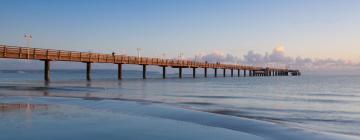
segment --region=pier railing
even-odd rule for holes
[[[3,58],[26,59],[44,60],[59,61],[89,62],[94,63],[115,63],[115,64],[119,63],[123,64],[156,65],[160,66],[183,67],[201,67],[205,68],[232,69],[257,70],[261,70],[261,67],[249,66],[229,64],[220,64],[200,62],[185,60],[166,59],[156,58],[141,57],[122,55],[117,55],[96,53],[86,52],[81,52],[61,50],[48,49],[34,48],[23,47],[9,46],[0,45],[0,57]]]

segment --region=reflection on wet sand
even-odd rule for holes
[[[157,101],[152,101],[146,100],[146,95],[141,95],[143,94],[137,95],[132,95],[124,97],[123,96],[125,95],[121,94],[113,93],[93,92],[86,92],[88,91],[82,92],[70,93],[64,92],[60,92],[49,90],[50,87],[46,87],[46,86],[41,88],[35,87],[28,87],[21,89],[17,87],[15,87],[9,86],[5,88],[10,92],[6,92],[0,93],[0,97],[3,96],[5,97],[10,96],[16,96],[37,97],[53,97],[74,98],[81,98],[87,100],[124,100],[128,101],[149,102],[159,102]]]
[[[15,110],[24,110],[28,112],[30,112],[36,109],[48,109],[48,105],[44,104],[24,104],[18,103],[20,104],[14,104],[0,103],[0,112],[5,112]]]

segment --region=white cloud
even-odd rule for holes
[[[214,63],[218,62],[225,63],[236,63],[240,62],[240,59],[236,56],[229,54],[225,54],[224,52],[218,51],[214,51],[211,53],[205,54],[201,54],[197,55],[198,59],[201,61],[208,61],[210,63]]]
[[[277,67],[286,67],[308,71],[324,71],[322,70],[331,71],[338,71],[344,69],[353,70],[351,69],[356,69],[356,70],[360,69],[360,63],[353,63],[353,62],[341,59],[334,59],[330,58],[322,59],[316,59],[306,58],[298,56],[296,57],[292,57],[286,56],[286,54],[284,46],[278,46],[273,49],[271,53],[260,54],[253,51],[249,51],[241,57],[239,57],[221,52],[215,52],[207,54],[203,54],[200,59],[204,61],[215,62],[219,61],[223,63],[239,63],[249,65],[264,66],[264,67],[268,66]]]

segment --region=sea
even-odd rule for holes
[[[84,106],[82,100],[100,101],[107,100],[114,102],[120,102],[127,101],[144,103],[161,104],[167,106],[236,117],[257,120],[274,123],[285,126],[295,126],[299,128],[308,129],[323,132],[354,136],[360,138],[360,76],[356,75],[320,75],[303,73],[301,76],[285,76],[251,77],[238,76],[236,71],[233,78],[227,74],[225,78],[218,71],[218,78],[213,77],[213,73],[209,72],[207,78],[199,71],[194,79],[190,73],[185,73],[183,78],[179,79],[176,72],[168,74],[166,79],[161,79],[162,73],[155,71],[151,71],[147,72],[147,79],[142,79],[142,72],[135,70],[124,70],[122,80],[117,80],[117,70],[92,70],[92,81],[85,81],[85,70],[51,70],[51,82],[43,82],[43,70],[0,70],[0,104],[15,103],[23,103],[40,98],[49,102],[59,102],[58,98],[69,100]],[[6,112],[0,110],[0,118],[6,116]],[[102,101],[97,103],[101,105]]]

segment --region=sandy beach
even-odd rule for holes
[[[223,115],[197,111],[157,103],[145,102],[102,100],[89,100],[69,98],[53,97],[1,97],[2,104],[0,116],[0,130],[2,133],[0,139],[11,139],[13,140],[30,138],[35,139],[96,139],[177,139],[181,140],[188,139],[207,139],[211,140],[228,139],[267,140],[286,140],[290,139],[295,140],[311,139],[316,140],[331,140],[356,139],[356,137],[320,132],[298,128],[291,126],[285,126],[280,124],[244,118]]]

